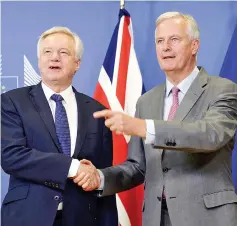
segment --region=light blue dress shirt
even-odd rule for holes
[[[199,72],[199,68],[195,67],[191,74],[184,79],[184,80],[180,82],[177,86],[179,88],[180,92],[178,93],[179,103],[180,104],[191,85],[197,76]],[[173,100],[171,93],[171,91],[174,86],[167,78],[166,80],[166,90],[164,102],[164,107],[163,120],[167,120],[168,118],[169,112],[171,108]],[[146,121],[146,125],[147,129],[145,143],[148,144],[154,144],[155,138],[155,130],[154,121],[151,119],[147,119]]]

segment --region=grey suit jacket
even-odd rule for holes
[[[143,209],[143,226],[160,226],[161,205],[163,185],[165,187],[167,203],[172,226],[237,226],[237,199],[231,178],[231,157],[234,144],[234,136],[237,126],[237,84],[226,79],[214,76],[209,76],[202,68],[186,94],[177,111],[173,121],[162,121],[165,90],[165,85],[158,86],[145,94],[138,100],[136,116],[145,119],[155,119],[155,141],[154,145],[146,144],[140,137],[132,137],[129,143],[129,150],[127,159],[123,164],[101,170],[105,177],[105,184],[103,195],[108,195],[126,190],[145,182],[145,193]]]

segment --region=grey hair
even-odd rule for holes
[[[190,39],[191,40],[200,40],[200,31],[196,21],[191,15],[185,14],[178,12],[167,12],[163,14],[162,14],[157,18],[156,23],[156,29],[160,23],[165,20],[177,17],[183,18],[185,21],[187,25],[187,32]]]
[[[84,50],[83,44],[81,40],[77,34],[72,32],[69,28],[66,27],[56,26],[49,29],[42,33],[40,37],[39,38],[37,45],[37,55],[39,59],[40,54],[40,50],[42,41],[48,36],[52,34],[59,33],[65,34],[68,35],[73,38],[73,39],[75,43],[75,53],[78,60],[81,60]]]

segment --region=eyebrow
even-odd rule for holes
[[[59,52],[61,50],[66,50],[66,51],[71,53],[71,51],[67,48],[59,48]],[[51,50],[54,48],[50,47],[44,47],[42,50],[50,49]]]
[[[176,37],[182,38],[180,37],[182,36],[175,34],[173,35],[169,37],[171,38]]]
[[[58,50],[68,50],[66,51],[70,52],[70,50],[66,48],[61,48]]]
[[[176,34],[174,34],[168,37],[169,38],[177,37],[181,38],[181,36]],[[158,39],[164,39],[164,37],[160,36],[161,37],[156,37],[156,41]]]

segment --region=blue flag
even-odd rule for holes
[[[220,74],[223,77],[225,77],[237,83],[237,23],[229,45],[224,61],[222,67]],[[236,192],[237,194],[237,141],[232,155],[232,173],[233,181],[235,186]],[[237,139],[237,133],[236,135],[236,141]]]

